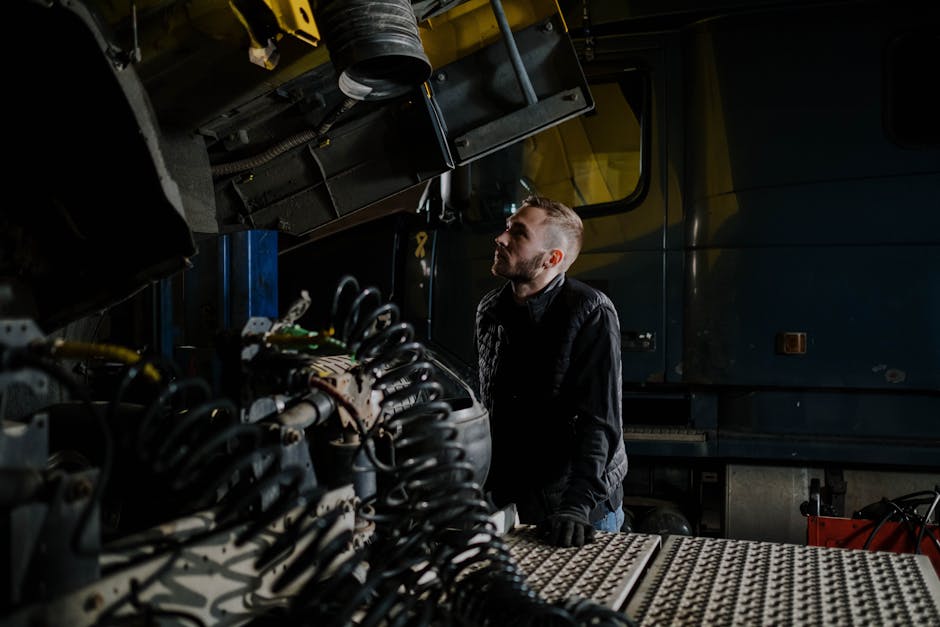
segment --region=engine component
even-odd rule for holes
[[[3,438],[3,499],[13,507],[5,529],[26,521],[17,511],[45,513],[44,522],[18,532],[23,548],[3,565],[12,583],[4,592],[13,610],[4,620],[14,626],[63,621],[78,625],[148,620],[156,616],[194,624],[232,621],[265,624],[376,624],[457,622],[534,625],[558,618],[573,624],[629,624],[625,617],[593,601],[542,598],[530,588],[491,519],[491,506],[481,494],[479,460],[488,458],[486,417],[469,391],[414,338],[414,330],[374,287],[361,290],[353,277],[345,277],[334,294],[331,327],[320,332],[298,328],[299,308],[281,320],[251,319],[237,338],[238,383],[236,398],[214,397],[206,380],[182,375],[171,362],[110,346],[76,345],[78,352],[44,338],[0,344],[0,373],[32,371],[58,383],[81,404],[52,402],[45,411],[19,419],[12,431],[31,431],[38,444],[30,459],[19,459]],[[77,356],[112,358],[125,363],[110,398],[100,403],[54,360]],[[477,461],[469,456],[448,397],[452,397],[475,440]],[[70,575],[67,579],[52,578],[53,568]]]
[[[316,507],[299,506],[265,528],[253,533],[249,522],[220,527],[212,512],[203,512],[176,520],[125,539],[101,555],[103,575],[100,579],[44,604],[31,605],[13,613],[5,623],[12,627],[40,624],[66,624],[78,627],[102,624],[126,624],[137,616],[158,616],[183,621],[187,624],[242,624],[258,614],[261,608],[285,603],[294,590],[279,583],[281,576],[295,566],[297,561],[315,552],[321,563],[323,577],[351,554],[353,547],[366,541],[346,542],[353,532],[355,498],[350,488],[320,494],[308,503]],[[292,524],[299,523],[316,531],[298,538],[289,533]]]
[[[410,0],[324,0],[317,14],[322,26],[323,34],[338,76],[340,90],[349,97],[358,100],[383,100],[403,95],[428,79],[431,73],[431,65],[423,49]]]

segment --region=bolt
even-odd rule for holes
[[[469,141],[465,138],[460,138],[455,140],[455,145],[458,147],[466,147],[469,145]]]
[[[285,445],[290,445],[294,444],[298,442],[302,439],[300,432],[296,429],[286,429],[283,436],[283,441]]]
[[[547,21],[542,27],[543,32],[552,32],[554,28],[554,27],[551,21]]]
[[[67,502],[74,502],[88,497],[91,493],[93,488],[92,483],[88,478],[79,478],[72,482],[71,482],[66,491],[65,498]]]
[[[445,72],[438,72],[435,77],[435,78],[438,82],[442,82],[446,80],[447,77]]]
[[[100,593],[96,592],[87,597],[84,604],[85,611],[92,612],[100,611],[104,606],[105,601],[103,596]]]
[[[578,94],[575,92],[571,92],[566,94],[561,98],[566,101],[576,102],[579,98]]]

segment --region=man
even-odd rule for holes
[[[565,274],[581,249],[583,226],[578,214],[564,205],[543,197],[528,197],[506,223],[506,229],[496,238],[492,274],[508,279],[506,284],[482,297],[476,312],[476,342],[478,351],[481,400],[489,411],[493,446],[491,466],[486,485],[498,507],[516,503],[521,523],[537,524],[545,539],[556,546],[579,546],[593,540],[595,530],[618,531],[623,521],[622,480],[628,470],[622,435],[620,336],[618,315],[608,296]]]

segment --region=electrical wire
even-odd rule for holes
[[[918,534],[915,544],[915,553],[919,553],[922,542],[930,520],[940,501],[940,487],[935,487],[934,491],[936,494],[929,508],[922,521],[920,531]],[[930,537],[933,538],[932,532]],[[937,542],[935,538],[933,542]],[[938,550],[940,550],[940,546],[938,546]]]
[[[924,537],[929,538],[940,553],[940,542],[929,528],[931,518],[940,502],[940,486],[935,486],[933,491],[919,491],[891,499],[883,498],[878,502],[865,507],[855,513],[855,517],[861,517],[864,512],[873,510],[877,505],[884,509],[884,513],[880,516],[863,545],[863,549],[870,549],[877,535],[886,523],[896,520],[906,528],[913,544],[913,553],[920,554]],[[917,513],[917,506],[929,505],[927,512],[922,516]]]
[[[219,177],[234,174],[260,166],[271,161],[282,154],[300,146],[314,142],[322,142],[326,134],[339,119],[359,101],[351,98],[346,98],[329,112],[315,129],[308,129],[287,137],[261,153],[250,157],[232,162],[210,166],[212,177]]]
[[[268,566],[281,554],[290,549],[302,536],[304,528],[309,524],[309,519],[316,511],[324,492],[323,488],[315,488],[302,495],[306,503],[293,522],[286,525],[284,531],[260,554],[254,563],[255,570],[263,570]],[[316,518],[312,524],[332,524],[341,512],[337,507],[323,516]]]
[[[214,510],[214,519],[209,528],[179,541],[165,538],[163,547],[147,538],[137,544],[152,549],[136,559],[120,565],[125,568],[133,567],[135,561],[146,561],[162,551],[168,554],[167,562],[135,590],[133,596],[119,599],[102,616],[102,622],[123,620],[112,613],[130,601],[138,610],[137,617],[173,617],[202,625],[201,619],[193,615],[136,604],[135,599],[158,581],[185,548],[238,529],[233,544],[241,546],[267,530],[273,521],[299,503],[305,470],[299,464],[283,464],[279,429],[272,429],[262,422],[247,424],[241,422],[238,406],[226,398],[213,399],[207,383],[199,377],[179,380],[162,379],[149,404],[145,406],[130,437],[138,457],[150,471],[152,484],[168,490],[174,509],[158,513],[164,520],[207,508]],[[133,382],[142,376],[148,364],[141,362],[128,367],[109,406],[109,415],[113,415]],[[127,550],[135,545],[116,541],[109,548]],[[270,442],[273,433],[278,442]]]
[[[85,359],[90,358],[111,359],[129,365],[135,364],[142,359],[140,354],[126,347],[110,344],[94,343],[57,339],[49,346],[50,354],[54,357],[64,359]],[[161,377],[160,372],[151,364],[145,363],[143,367],[143,374],[155,382],[159,382]]]
[[[161,565],[142,582],[134,579],[127,593],[120,596],[102,610],[95,623],[95,627],[102,627],[106,625],[118,625],[125,624],[124,621],[134,617],[130,624],[135,624],[139,617],[133,616],[115,615],[116,611],[129,602],[133,605],[138,604],[137,600],[142,591],[154,584],[171,569],[173,565],[182,553],[182,545],[174,544]],[[145,559],[152,559],[148,554]]]
[[[162,379],[132,432],[131,440],[137,459],[146,464],[154,484],[170,490],[176,511],[161,512],[161,516],[181,515],[206,507],[217,507],[216,526],[239,521],[247,511],[253,516],[253,521],[236,541],[243,544],[265,528],[261,521],[269,522],[291,507],[299,497],[302,469],[294,464],[283,465],[281,443],[266,444],[272,433],[263,423],[246,424],[241,422],[239,409],[230,399],[213,397],[206,380],[193,377],[179,380]],[[152,359],[128,367],[109,406],[109,416],[113,416],[132,383],[154,367]],[[266,494],[273,495],[267,508],[262,507]]]

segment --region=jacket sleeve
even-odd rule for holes
[[[482,354],[481,347],[481,330],[482,308],[483,306],[482,301],[477,305],[474,318],[473,341],[474,356],[476,361],[476,375],[475,387],[478,397],[482,397],[483,387],[482,377],[483,373],[481,358]]]
[[[602,304],[587,316],[575,338],[568,375],[574,397],[575,421],[575,449],[573,453],[572,472],[568,486],[562,498],[561,511],[576,513],[587,519],[596,505],[608,498],[604,480],[604,471],[622,436],[622,409],[620,333],[618,315],[610,302]]]

